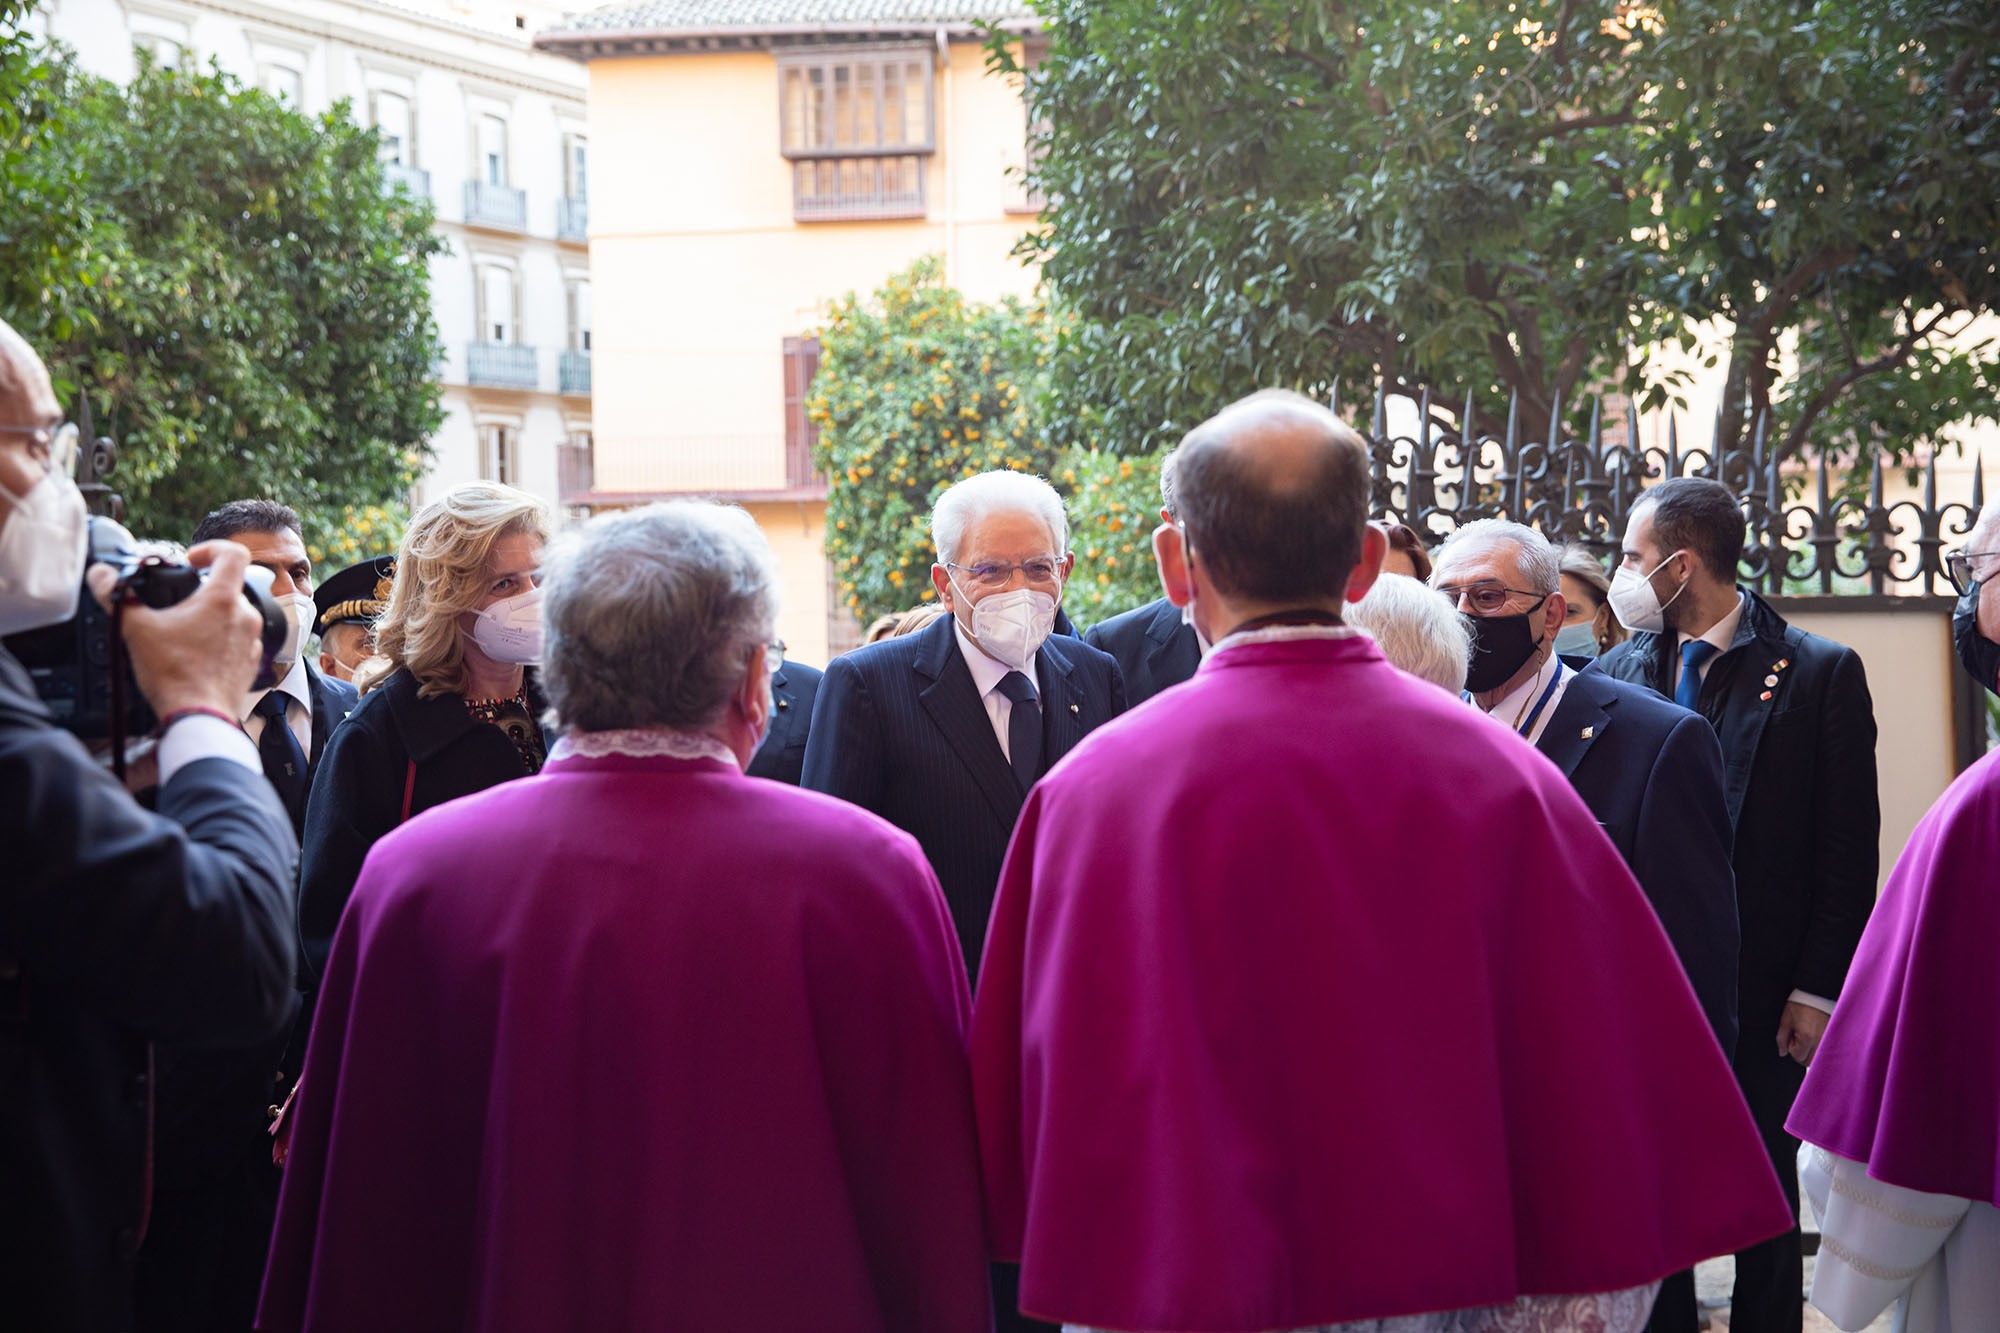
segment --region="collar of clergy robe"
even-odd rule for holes
[[[1986,756],[1961,774],[1915,828],[1869,919],[1829,1025],[1786,1124],[1790,1134],[1865,1166],[1870,1177],[1910,1189],[2000,1204],[2000,1045],[1993,1032],[1994,1014],[2000,1014],[2000,973],[1992,955],[2000,924],[2000,751]]]
[[[961,952],[941,892],[915,840],[869,813],[823,795],[744,776],[734,759],[569,753],[541,772],[421,814],[376,842],[344,914],[328,961],[300,1090],[258,1323],[264,1329],[606,1329],[989,1330],[992,1317],[964,1042],[970,1007]],[[593,733],[572,750],[644,748],[648,738]]]
[[[1527,1294],[1621,1291],[1782,1232],[1791,1216],[1739,1091],[1645,896],[1560,771],[1456,699],[1391,667],[1368,637],[1293,628],[1216,647],[1190,683],[1099,728],[1029,794],[1004,867],[974,1007],[973,1068],[991,1233],[999,1257],[1022,1262],[1021,1309],[1037,1318],[1117,1329],[1279,1329],[1507,1303]]]

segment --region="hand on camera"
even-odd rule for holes
[[[260,668],[262,657],[261,622],[243,592],[244,574],[249,565],[249,551],[234,541],[220,540],[202,543],[188,551],[188,564],[209,569],[209,576],[192,596],[163,611],[127,603],[122,616],[123,636],[139,688],[161,718],[183,709],[213,709],[235,718]],[[106,608],[117,577],[111,568],[96,564],[87,574],[91,591]]]

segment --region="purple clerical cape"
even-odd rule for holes
[[[1872,914],[1825,1035],[1786,1125],[1791,1134],[1866,1167],[1868,1176],[1903,1188],[2000,1204],[2000,1044],[1993,1031],[2000,995],[2000,758],[1988,754],[1955,781],[1915,828]]]
[[[969,1004],[962,960],[941,894],[915,841],[870,814],[816,794],[754,779],[716,761],[617,757],[554,759],[542,773],[423,814],[375,846],[338,928],[304,1072],[258,1326],[274,1330],[513,1330],[590,1329],[984,1331],[990,1319],[976,1148],[965,1048]]]
[[[1219,647],[1193,679],[1095,732],[1031,792],[1005,863],[976,999],[971,1051],[991,1229],[1000,1256],[1022,1261],[1021,1308],[1042,1318],[1129,1330],[1269,1330],[1630,1288],[1779,1233],[1791,1218],[1745,1105],[1655,915],[1616,852],[1556,767],[1474,709],[1390,667],[1367,638],[1287,637]]]

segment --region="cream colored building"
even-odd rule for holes
[[[1028,127],[1019,84],[987,73],[978,24],[990,21],[1031,32],[1024,9],[1010,0],[657,0],[596,10],[536,37],[537,47],[588,63],[591,144],[598,176],[592,198],[590,264],[595,283],[594,487],[571,502],[606,508],[688,493],[724,497],[746,505],[775,545],[784,575],[780,631],[797,660],[818,664],[850,642],[854,627],[832,595],[823,544],[826,485],[813,475],[803,403],[817,354],[810,339],[831,299],[874,287],[924,254],[942,256],[947,280],[977,300],[1030,293],[1036,276],[1009,253],[1034,215],[1019,178]]]

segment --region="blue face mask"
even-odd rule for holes
[[[1589,621],[1563,626],[1556,635],[1554,643],[1557,656],[1595,658],[1600,654],[1593,625]]]

